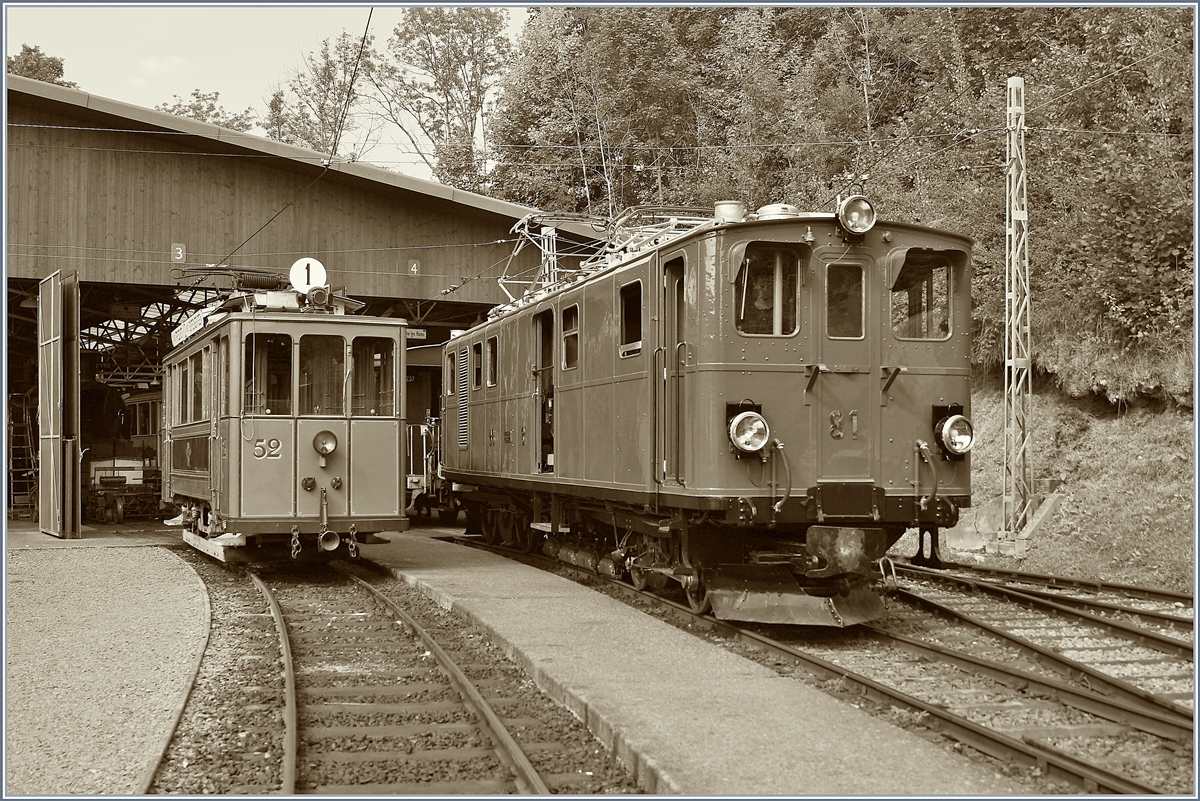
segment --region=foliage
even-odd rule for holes
[[[837,196],[865,189],[888,217],[971,233],[974,237],[974,359],[985,371],[1003,364],[1006,239],[1007,83],[1010,76],[1025,77],[1033,339],[1038,369],[1053,371],[1064,388],[1091,387],[1127,403],[1145,390],[1190,406],[1194,255],[1192,241],[1192,21],[1188,8],[970,7],[725,8],[609,7],[533,9],[502,87],[493,139],[496,166],[488,181],[505,198],[551,210],[614,215],[632,204],[708,205],[719,199],[743,199],[750,207],[783,200],[811,210],[830,210]]]
[[[1073,400],[1057,392],[1049,381],[1037,382],[1030,415],[1034,478],[1061,479],[1061,505],[1032,539],[1024,560],[998,556],[978,557],[987,563],[1029,571],[1156,586],[1185,591],[1194,587],[1194,512],[1193,415],[1176,409],[1154,414],[1152,409],[1112,406],[1100,398]],[[986,537],[997,520],[994,507],[1003,490],[1003,390],[998,382],[979,381],[971,402],[977,441],[972,453],[973,508],[965,510],[957,528],[973,530]],[[949,552],[945,557],[961,562],[963,557]]]
[[[228,129],[245,132],[255,127],[257,123],[257,115],[252,107],[238,114],[231,114],[218,104],[219,92],[203,93],[198,89],[194,89],[191,94],[191,100],[184,100],[177,95],[173,95],[174,104],[159,104],[155,110],[214,124]]]
[[[508,12],[485,7],[431,7],[405,8],[401,21],[394,29],[384,54],[375,56],[376,68],[369,73],[373,88],[372,99],[381,117],[399,128],[421,158],[439,180],[459,188],[478,190],[483,180],[487,114],[485,106],[489,93],[511,57],[511,45],[504,35]]]
[[[70,88],[78,88],[78,83],[64,80],[64,63],[62,58],[43,54],[39,47],[22,44],[21,52],[17,55],[7,57],[7,72],[13,74]]]
[[[319,53],[308,53],[301,66],[292,70],[285,87],[274,87],[264,99],[267,107],[263,125],[271,138],[356,162],[377,144],[378,129],[354,111],[366,103],[363,87],[374,66],[371,48],[373,37],[360,38],[343,31],[335,40],[323,39]]]

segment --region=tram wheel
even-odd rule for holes
[[[116,523],[121,524],[124,522],[125,513],[124,504],[124,499],[120,497],[116,497],[115,520]]]
[[[490,509],[485,509],[482,514],[481,529],[482,537],[485,543],[492,546],[496,545],[499,539],[498,528],[498,511]]]

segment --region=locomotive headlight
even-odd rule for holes
[[[947,452],[955,456],[961,456],[967,453],[973,445],[974,438],[972,425],[968,419],[961,415],[951,415],[938,422],[936,429],[936,436],[939,443]]]
[[[875,210],[868,199],[860,195],[853,195],[842,201],[837,209],[837,217],[840,223],[850,234],[864,234],[872,228],[876,221]]]
[[[337,447],[337,438],[330,430],[322,430],[313,437],[313,447],[320,457],[320,467],[326,467],[326,457],[334,452]]]
[[[770,437],[769,426],[761,414],[751,411],[747,411],[737,414],[731,421],[729,427],[729,437],[735,448],[744,453],[757,453],[764,448]]]

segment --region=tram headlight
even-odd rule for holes
[[[313,447],[320,457],[320,467],[326,467],[326,457],[334,452],[338,446],[337,437],[330,430],[322,430],[315,435],[313,439]]]
[[[764,448],[770,437],[770,429],[762,415],[753,411],[743,411],[731,419],[729,426],[729,436],[732,444],[737,450],[748,454],[757,453]]]
[[[837,218],[844,229],[850,233],[859,235],[864,234],[872,228],[876,221],[876,215],[872,204],[866,197],[859,195],[853,195],[841,201],[837,211]]]
[[[938,422],[935,433],[937,441],[944,450],[953,456],[961,457],[971,450],[974,442],[973,427],[969,420],[962,415],[949,415]]]

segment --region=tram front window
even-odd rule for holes
[[[393,339],[378,337],[355,337],[352,350],[353,368],[353,395],[351,412],[353,416],[391,416],[395,414],[395,364]]]
[[[243,407],[245,413],[255,415],[291,415],[292,359],[291,337],[283,334],[261,334],[253,333],[246,336],[244,363],[246,367],[246,380]]]
[[[301,337],[299,352],[300,364],[299,415],[342,415],[344,410],[345,362],[345,340],[339,336],[306,335]]]

